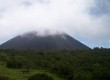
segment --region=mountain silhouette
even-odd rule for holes
[[[90,48],[78,41],[67,34],[65,33],[61,33],[51,34],[53,35],[46,33],[44,34],[46,35],[38,35],[37,32],[28,32],[30,33],[26,33],[22,35],[19,35],[15,37],[0,45],[0,49],[10,49],[25,50],[77,50],[86,49],[90,49]]]

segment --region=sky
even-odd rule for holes
[[[52,33],[58,31],[64,32],[70,35],[74,38],[78,40],[91,48],[98,47],[110,48],[110,5],[110,0],[0,0],[0,44],[1,44],[10,39],[16,36],[24,33],[30,31],[37,31],[40,33],[44,32],[45,30],[49,30],[51,34]]]

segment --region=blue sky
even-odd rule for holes
[[[110,32],[110,4],[110,0],[0,0],[0,44],[12,38],[17,35],[22,34],[26,32],[35,30],[39,32],[39,33],[43,33],[46,29],[50,30],[50,33],[55,33],[53,32],[60,31],[65,32],[69,34],[73,37],[90,47],[92,48],[95,47],[103,47],[110,48],[110,36],[109,38]]]

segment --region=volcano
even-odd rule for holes
[[[19,35],[15,37],[0,45],[0,49],[10,49],[25,50],[79,50],[86,49],[90,49],[89,47],[83,44],[77,40],[68,35],[69,34],[64,33],[60,33],[52,34],[38,35],[37,32],[28,32],[30,33],[26,33],[22,35]]]

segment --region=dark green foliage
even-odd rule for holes
[[[79,72],[75,72],[74,75],[74,80],[94,80],[92,78],[92,74],[90,72],[82,71],[77,71]]]
[[[73,70],[69,67],[65,65],[60,65],[62,64],[58,65],[54,65],[54,67],[52,67],[51,71],[61,76],[62,77],[64,77],[68,79],[69,80],[74,80]]]
[[[28,80],[53,80],[53,78],[44,73],[45,74],[36,74],[28,78]]]
[[[21,56],[20,56],[12,55],[14,56],[10,56],[7,61],[6,64],[7,67],[12,68],[23,68],[23,67],[26,62],[25,58]]]
[[[96,80],[110,80],[110,72],[109,74],[110,70],[106,67],[101,66],[103,65],[98,64],[94,64],[93,67],[93,79]]]
[[[0,76],[0,80],[9,80],[9,78],[8,77]]]
[[[2,52],[1,51],[0,57],[0,61],[6,61],[8,56]]]
[[[30,50],[26,51],[8,50],[4,50],[0,51],[0,61],[5,61],[8,68],[22,68],[23,71],[22,72],[24,73],[28,71],[30,72],[30,69],[41,69],[49,71],[52,73],[59,75],[59,77],[62,77],[69,80],[110,80],[110,49],[98,48],[96,48],[92,50],[86,50],[66,51],[56,51],[52,52],[46,51],[36,51]]]

